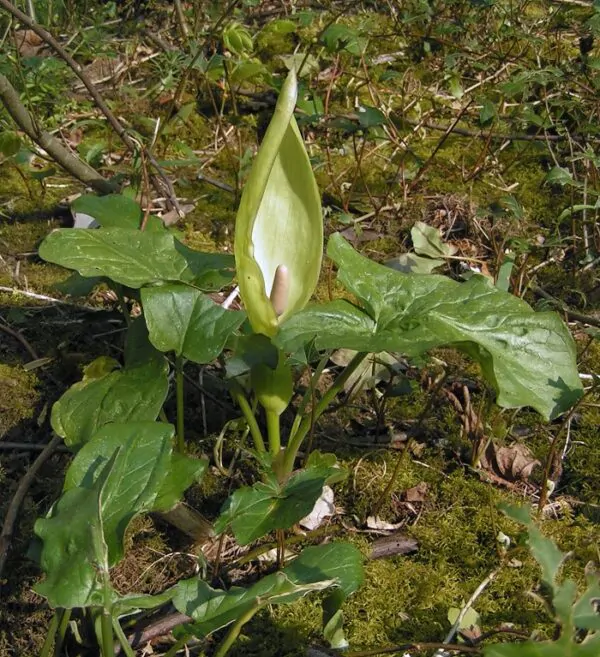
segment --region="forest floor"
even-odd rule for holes
[[[455,250],[435,271],[459,279],[476,267],[487,276],[508,275],[508,289],[537,309],[556,310],[566,320],[577,345],[579,370],[586,388],[597,384],[600,373],[600,292],[597,262],[600,254],[597,97],[600,45],[583,52],[581,39],[599,30],[600,20],[591,5],[521,2],[459,3],[432,13],[420,3],[331,3],[327,11],[299,3],[241,3],[231,16],[253,36],[252,50],[225,56],[210,28],[219,20],[218,11],[197,17],[188,3],[191,34],[186,43],[176,38],[176,16],[159,2],[144,18],[114,22],[98,8],[83,17],[69,46],[130,132],[153,146],[188,214],[176,226],[186,244],[207,251],[231,252],[236,203],[273,102],[272,83],[295,52],[307,56],[299,102],[299,122],[323,197],[325,235],[340,231],[361,253],[384,263],[414,250],[410,230],[418,220],[439,230],[442,242]],[[530,409],[504,410],[494,405],[475,365],[451,350],[438,350],[426,361],[405,364],[408,387],[392,397],[385,380],[367,381],[362,393],[343,399],[316,427],[313,445],[336,453],[350,475],[335,487],[336,514],[306,542],[327,535],[343,536],[360,547],[366,558],[365,584],[344,605],[345,628],[352,650],[444,640],[455,614],[486,579],[493,576],[472,605],[479,615],[473,633],[513,630],[520,636],[553,636],[554,622],[531,592],[539,587],[539,569],[523,544],[506,559],[497,538],[501,531],[518,543],[520,530],[498,510],[500,501],[538,503],[551,444],[556,437],[559,451],[547,471],[555,487],[540,516],[543,532],[571,555],[563,571],[582,584],[587,563],[600,563],[600,397],[593,389],[573,414],[547,423]],[[84,188],[22,144],[14,154],[1,139],[13,129],[0,109],[0,523],[5,521],[16,491],[51,434],[49,418],[53,402],[81,377],[82,367],[99,355],[121,356],[124,324],[116,299],[102,286],[83,298],[60,286],[69,273],[38,258],[37,247],[50,231],[73,221],[63,200]],[[70,72],[46,47],[31,53],[16,41],[0,55],[0,72],[11,77],[41,122],[106,176],[122,174],[145,191],[141,164],[129,155]],[[0,657],[39,655],[51,613],[32,588],[41,572],[28,553],[35,519],[45,514],[59,495],[70,454],[58,448],[30,482],[7,543],[9,557],[0,580]],[[195,570],[202,547],[155,516],[135,519],[128,532],[129,552],[112,577],[120,591],[158,592]],[[262,611],[246,627],[230,655],[304,655],[308,646],[322,645],[320,601],[308,597],[295,604]],[[222,424],[239,414],[210,369],[190,367],[186,422],[190,451],[211,456]],[[186,501],[213,520],[227,494],[229,481],[213,466],[202,484],[190,492]],[[256,544],[223,560],[229,580],[246,581],[270,565],[244,558]],[[336,292],[326,267],[316,297],[325,299]],[[402,463],[389,498],[378,504],[399,459]],[[407,434],[419,418],[420,432],[407,451]],[[442,363],[449,374],[441,388],[435,386]],[[168,398],[166,416],[174,417],[175,399]],[[169,643],[157,643],[152,654],[164,654]]]

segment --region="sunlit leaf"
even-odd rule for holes
[[[337,234],[330,238],[328,253],[339,266],[339,279],[362,304],[364,309],[343,300],[304,309],[284,323],[275,341],[283,350],[294,351],[313,338],[320,349],[339,347],[372,352],[395,351],[414,357],[439,346],[454,346],[465,352],[480,364],[484,377],[496,388],[498,405],[513,408],[530,405],[546,417],[554,417],[568,409],[583,392],[577,371],[574,342],[562,320],[556,313],[536,313],[524,301],[496,289],[486,277],[474,276],[463,284],[438,275],[414,275],[393,271],[361,256]]]
[[[245,318],[245,313],[224,309],[198,290],[183,284],[171,284],[160,286],[143,288],[141,296],[150,340],[157,349],[163,352],[173,351],[177,354],[197,363],[207,363],[213,360],[221,353],[228,337],[241,325]]]
[[[305,468],[293,474],[285,484],[279,484],[273,475],[265,482],[259,482],[250,487],[246,486],[235,491],[224,504],[220,515],[215,524],[215,533],[221,533],[230,525],[237,541],[243,546],[276,529],[288,528],[310,513],[321,493],[323,487],[330,477],[339,473],[339,468],[324,466],[314,466]]]

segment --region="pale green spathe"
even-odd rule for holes
[[[316,287],[321,265],[323,245],[323,231],[320,198],[312,168],[293,114],[297,95],[296,72],[291,71],[282,88],[273,117],[257,155],[243,192],[236,220],[235,255],[241,296],[254,332],[275,335],[279,322],[305,306]],[[269,298],[276,270],[282,264],[288,271],[287,305],[281,314],[277,315]]]

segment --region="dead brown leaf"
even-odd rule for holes
[[[527,481],[530,477],[535,467],[541,465],[540,461],[534,458],[529,449],[521,443],[515,443],[510,446],[497,446],[492,443],[490,443],[481,459],[481,467],[506,480],[511,482],[518,481]]]
[[[406,490],[404,496],[405,501],[413,503],[418,502],[420,503],[425,501],[427,495],[428,489],[428,484],[425,482],[421,482],[413,487]]]

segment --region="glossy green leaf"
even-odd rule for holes
[[[123,558],[123,540],[125,531],[132,518],[143,511],[151,511],[171,466],[174,429],[170,424],[150,422],[131,422],[126,424],[109,424],[100,429],[79,451],[68,470],[65,478],[64,491],[76,488],[92,488],[109,460],[119,449],[119,454],[104,485],[101,501],[101,513],[104,539],[108,549],[108,562],[111,567]]]
[[[73,385],[52,407],[51,422],[53,430],[64,439],[68,446],[77,449],[85,443],[104,425],[109,423],[148,420],[156,419],[168,392],[167,364],[163,356],[158,355],[141,365],[110,372],[96,378],[87,378]]]
[[[148,609],[156,609],[161,606],[166,604],[171,601],[176,590],[176,587],[171,587],[160,593],[155,595],[131,594],[120,597],[113,602],[113,617],[117,618],[122,615]]]
[[[119,228],[137,230],[142,226],[144,214],[139,204],[129,197],[117,194],[104,195],[106,196],[85,195],[78,197],[71,205],[72,211],[86,214],[94,218],[104,228]],[[166,230],[162,221],[157,216],[149,216],[145,230],[153,232]]]
[[[116,282],[132,288],[138,288],[146,284],[167,281],[190,281],[194,278],[185,258],[176,248],[175,239],[170,233],[143,231],[115,227],[95,230],[61,229],[50,233],[40,246],[39,253],[43,259],[77,271],[82,275],[88,277],[104,276]]]
[[[177,354],[197,363],[207,363],[213,360],[221,353],[228,337],[241,325],[245,318],[245,313],[224,309],[198,290],[182,283],[143,288],[141,293],[142,303],[151,342],[159,350],[163,352],[173,351]]]
[[[444,258],[452,255],[456,252],[456,248],[451,245],[442,242],[439,230],[423,222],[417,221],[411,230],[411,236],[415,253],[421,256],[426,256],[432,258]]]
[[[360,351],[398,351],[414,357],[439,346],[453,346],[465,352],[480,364],[483,374],[496,390],[498,405],[511,408],[531,406],[547,417],[555,417],[569,408],[583,394],[576,365],[575,345],[566,326],[556,313],[536,313],[523,301],[495,288],[487,278],[475,275],[463,284],[438,275],[414,275],[393,271],[358,254],[340,235],[330,237],[328,252],[339,268],[338,278],[363,304],[364,309],[343,300],[308,308],[295,315],[283,324],[275,342],[285,351],[295,351],[313,338],[320,349],[343,347]]]
[[[249,320],[255,332],[270,335],[276,334],[279,319],[283,320],[304,306],[312,295],[319,277],[322,256],[323,230],[320,198],[311,165],[293,115],[297,92],[296,76],[292,70],[283,86],[273,117],[254,162],[242,195],[236,220],[235,237],[235,256],[240,291]],[[287,276],[283,276],[273,292],[276,271],[281,266],[287,268]],[[277,313],[270,298],[273,293],[283,301],[276,303]]]
[[[288,604],[313,591],[317,591],[332,587],[339,587],[347,595],[355,590],[362,581],[362,558],[359,551],[351,545],[340,543],[331,544],[308,548],[288,566],[281,571],[265,577],[247,589],[235,587],[227,591],[213,589],[203,581],[195,579],[185,580],[179,583],[173,601],[175,606],[179,611],[192,617],[195,622],[191,627],[195,634],[205,636],[225,626],[246,614],[267,605],[278,604]]]
[[[176,452],[172,452],[170,464],[166,474],[162,481],[152,508],[155,511],[168,511],[174,507],[182,498],[185,491],[195,482],[199,482],[202,478],[208,466],[208,459],[200,459]]]
[[[103,604],[104,597],[102,571],[108,572],[108,550],[104,541],[101,514],[102,496],[116,458],[116,454],[105,466],[92,486],[88,488],[73,488],[66,492],[53,507],[48,517],[36,521],[34,531],[43,543],[40,559],[40,564],[46,575],[45,580],[35,586],[35,590],[47,599],[52,607],[72,608]]]
[[[182,243],[176,240],[175,245],[176,251],[185,258],[192,275],[191,283],[195,286],[203,290],[217,290],[230,283],[234,275],[235,262],[234,258],[231,254],[221,253],[210,253],[193,250]]]
[[[224,504],[220,515],[215,524],[215,533],[221,533],[230,525],[237,540],[241,545],[245,545],[276,529],[288,528],[310,513],[324,486],[330,477],[339,474],[339,468],[323,466],[308,467],[293,474],[286,483],[280,485],[272,475],[266,483],[260,482],[251,487],[243,487],[235,491]]]

